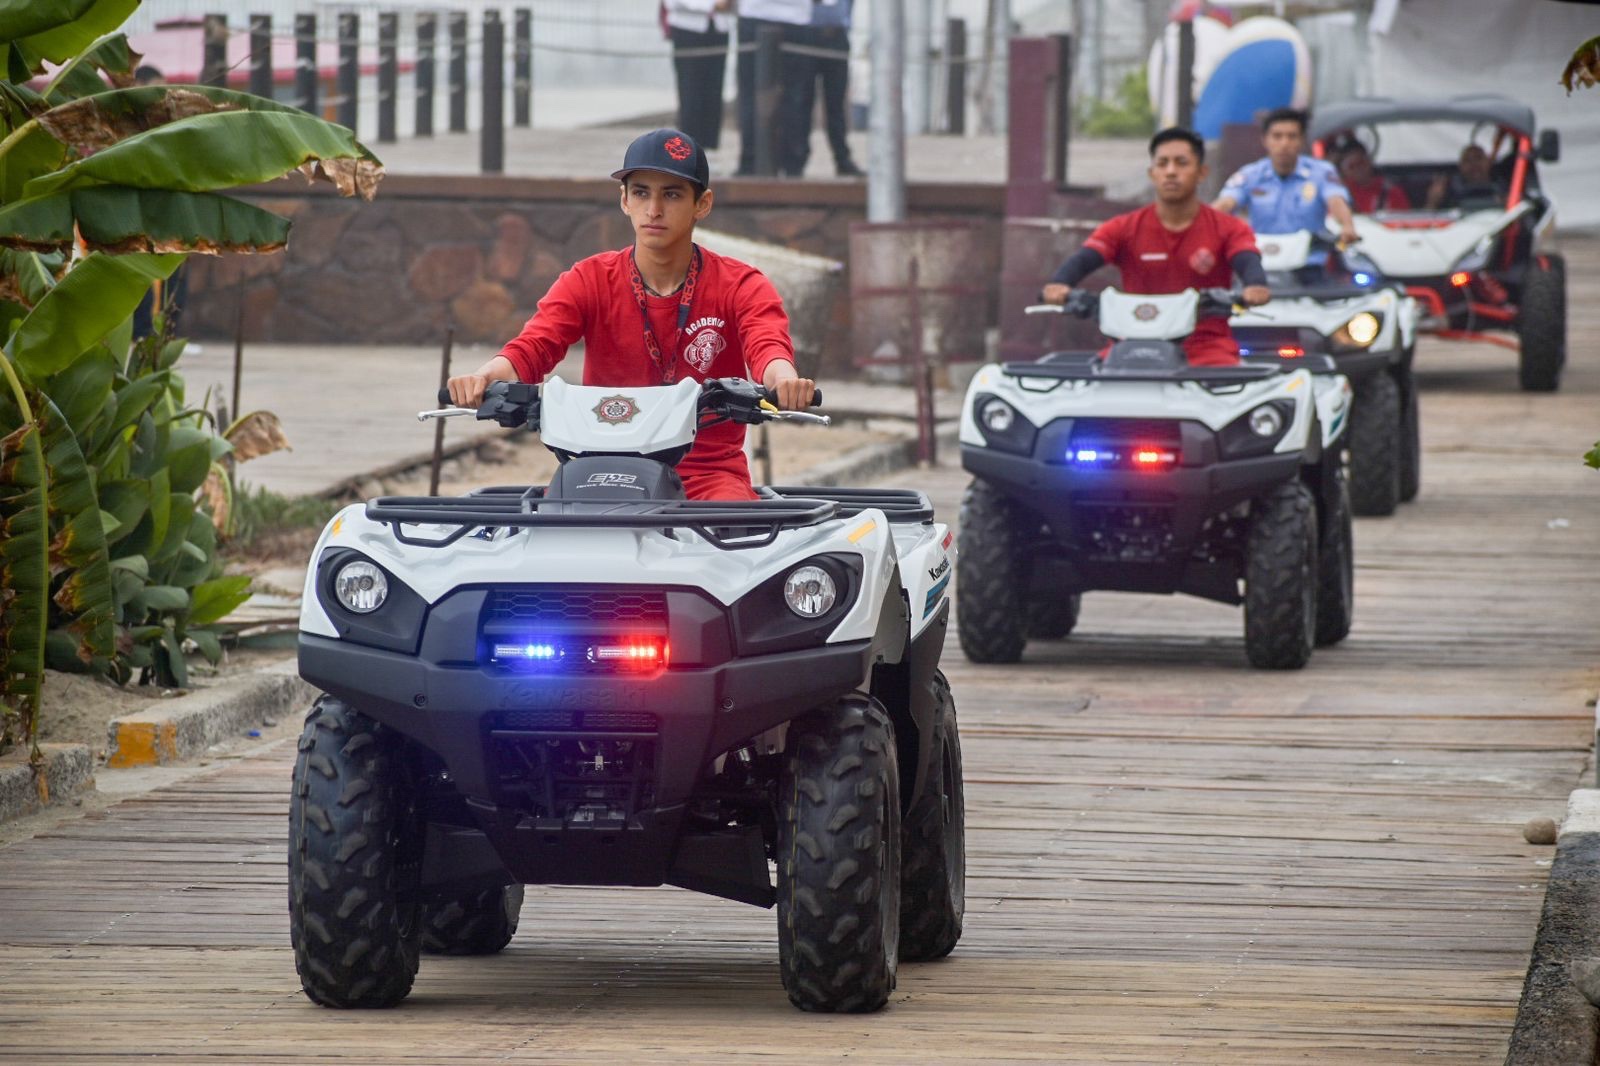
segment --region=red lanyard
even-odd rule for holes
[[[641,313],[645,346],[653,362],[658,369],[664,384],[672,383],[682,332],[689,322],[691,305],[701,263],[701,254],[698,247],[694,246],[690,265],[684,282],[680,290],[676,326],[669,350],[671,355],[664,353],[654,333],[647,307],[646,289],[633,252],[630,249],[630,285]]]

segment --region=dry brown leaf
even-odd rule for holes
[[[242,462],[281,450],[292,450],[278,418],[273,412],[259,410],[242,417],[225,431],[224,436],[233,446],[235,459]]]
[[[238,110],[237,105],[216,103],[203,95],[186,89],[173,87],[156,104],[144,112],[115,114],[107,111],[91,96],[55,108],[39,116],[40,125],[55,138],[77,154],[86,156],[109,147],[131,136],[183,118],[212,112]]]
[[[219,536],[226,535],[228,529],[230,516],[230,496],[227,485],[223,482],[227,474],[214,464],[200,490],[200,501],[208,506],[212,522]]]
[[[102,242],[83,237],[84,244],[90,251],[100,251],[117,255],[141,252],[218,255],[227,252],[234,252],[267,254],[282,250],[286,245],[282,242],[266,245],[220,243],[201,238],[189,240],[176,238],[159,240],[140,233],[116,242]]]
[[[380,163],[367,159],[336,158],[323,160],[310,160],[297,168],[309,181],[324,180],[331,182],[342,196],[360,195],[363,199],[370,202],[375,196],[379,184],[385,175],[384,167]]]
[[[1591,88],[1600,83],[1600,37],[1595,37],[1583,43],[1573,54],[1561,77],[1560,81],[1569,95],[1577,88]]]

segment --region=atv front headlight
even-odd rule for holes
[[[1025,455],[1032,451],[1037,429],[1027,417],[1004,399],[987,393],[979,393],[973,399],[972,412],[978,429],[989,447],[1003,451]]]
[[[1256,436],[1264,438],[1273,438],[1282,432],[1284,421],[1282,413],[1273,405],[1267,404],[1252,410],[1248,417],[1248,424],[1251,430]]]
[[[346,609],[359,614],[369,613],[382,606],[388,596],[388,582],[383,570],[371,563],[360,559],[346,564],[337,573],[334,580],[334,590],[339,601]]]
[[[997,434],[1004,434],[1009,431],[1015,420],[1016,412],[1008,403],[998,398],[993,398],[981,409],[980,416],[985,428]]]
[[[1232,421],[1218,432],[1218,443],[1222,460],[1233,460],[1269,454],[1284,437],[1295,418],[1296,408],[1293,400],[1277,399],[1256,406]]]
[[[1383,323],[1382,316],[1376,313],[1364,311],[1354,316],[1334,333],[1332,340],[1336,350],[1359,350],[1369,348],[1381,332]]]
[[[827,613],[837,601],[838,590],[833,577],[825,570],[815,565],[804,565],[793,570],[787,577],[784,587],[784,597],[789,609],[802,618],[817,618]]]

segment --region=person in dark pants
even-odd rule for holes
[[[678,95],[678,128],[689,135],[706,150],[718,149],[723,118],[723,86],[733,0],[664,0],[664,18],[672,48]]]
[[[738,95],[738,116],[740,131],[740,154],[736,176],[756,175],[756,137],[758,121],[756,70],[757,58],[755,49],[763,26],[777,26],[783,43],[796,43],[803,30],[811,21],[814,0],[738,0],[736,83]],[[771,131],[775,165],[781,169],[785,155],[784,143],[791,138],[787,128],[794,105],[789,101],[796,81],[793,68],[796,56],[786,50],[780,52],[780,98],[770,120],[775,125]]]
[[[785,143],[788,147],[781,164],[783,172],[792,176],[802,175],[809,160],[817,81],[821,80],[826,133],[839,177],[861,177],[864,173],[853,161],[847,139],[849,47],[849,30],[852,14],[852,0],[815,0],[811,23],[800,31],[799,43],[810,49],[835,53],[828,56],[811,53],[796,53],[793,58],[793,81],[788,96],[791,112],[787,120]]]

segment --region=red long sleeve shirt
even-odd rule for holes
[[[665,383],[646,346],[642,318],[630,282],[630,249],[600,253],[579,262],[556,279],[519,335],[501,349],[523,382],[540,382],[580,338],[585,344],[584,385],[641,387]],[[745,263],[701,249],[701,264],[686,328],[678,332],[679,295],[645,297],[653,333],[665,357],[671,361],[672,380],[743,376],[760,381],[773,360],[794,360],[787,316],[775,288],[761,272]],[[689,498],[753,498],[742,425],[724,422],[702,429],[678,469]]]

